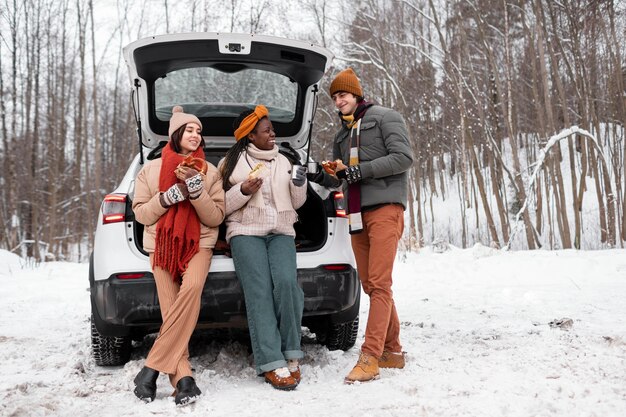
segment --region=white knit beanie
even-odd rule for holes
[[[202,124],[199,119],[199,118],[192,114],[188,114],[183,112],[183,107],[179,106],[174,106],[172,110],[172,116],[170,120],[168,135],[171,139],[172,134],[181,127],[189,123],[195,123],[199,125],[202,131]]]

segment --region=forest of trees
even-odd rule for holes
[[[367,0],[352,2],[345,0],[177,0],[0,0],[0,247],[39,260],[84,260],[91,250],[97,214],[103,196],[114,188],[138,149],[130,101],[130,84],[120,48],[131,41],[154,34],[197,31],[258,33],[308,40],[332,50],[337,57],[321,85],[322,94],[316,117],[313,153],[319,159],[330,158],[337,117],[326,91],[334,73],[351,65],[360,77],[369,100],[397,109],[406,118],[416,157],[412,172],[405,249],[416,249],[442,236],[464,248],[476,243],[517,249],[622,247],[626,241],[626,180],[624,173],[626,106],[626,2],[593,0]],[[448,231],[433,202],[454,202],[460,227]],[[513,238],[518,214],[522,231]],[[558,138],[552,137],[573,126],[579,127]],[[585,217],[583,207],[593,207],[593,213]]]

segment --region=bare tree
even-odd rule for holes
[[[405,248],[412,250],[441,237],[461,246],[508,243],[517,248],[610,247],[626,243],[626,133],[625,67],[626,41],[626,3],[614,1],[480,0],[366,0],[360,3],[322,0],[290,1],[278,7],[268,0],[180,0],[184,14],[171,14],[171,2],[118,0],[118,22],[105,40],[97,28],[99,0],[0,0],[0,247],[42,259],[70,257],[84,259],[91,248],[95,218],[102,194],[113,188],[137,150],[126,74],[120,50],[128,42],[153,33],[195,30],[249,32],[303,37],[333,50],[338,58],[320,84],[311,151],[315,159],[329,159],[338,119],[328,95],[328,84],[339,67],[354,66],[371,101],[397,109],[406,119],[416,160],[411,171]],[[281,24],[288,10],[297,10],[304,22],[313,24],[310,33],[300,33],[306,25]],[[563,129],[575,129],[545,154],[541,154],[547,142]],[[453,206],[461,219],[452,221],[441,205]],[[583,215],[588,206],[596,210],[590,215]],[[525,203],[518,223],[514,217]],[[543,165],[535,172],[539,159]]]

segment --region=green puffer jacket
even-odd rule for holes
[[[362,208],[388,203],[398,203],[407,206],[408,183],[408,172],[413,162],[413,152],[408,136],[406,125],[402,117],[397,111],[380,106],[374,105],[368,109],[361,121],[359,156],[359,164],[362,176],[361,185],[361,204]],[[349,165],[350,141],[350,130],[344,124],[339,132],[335,135],[333,150],[333,159],[341,158],[345,165]]]

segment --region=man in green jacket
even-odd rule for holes
[[[336,75],[330,86],[330,93],[341,120],[341,128],[335,136],[333,148],[333,157],[338,163],[336,178],[328,175],[319,175],[311,180],[327,186],[339,186],[338,179],[345,180],[348,188],[348,201],[351,241],[361,282],[365,293],[370,297],[370,307],[365,336],[358,362],[345,379],[346,383],[363,382],[379,378],[379,368],[403,368],[406,363],[399,338],[400,325],[392,293],[392,271],[399,240],[404,230],[404,211],[407,205],[408,181],[408,172],[413,162],[413,154],[404,120],[398,112],[366,101],[359,80],[350,67]]]

